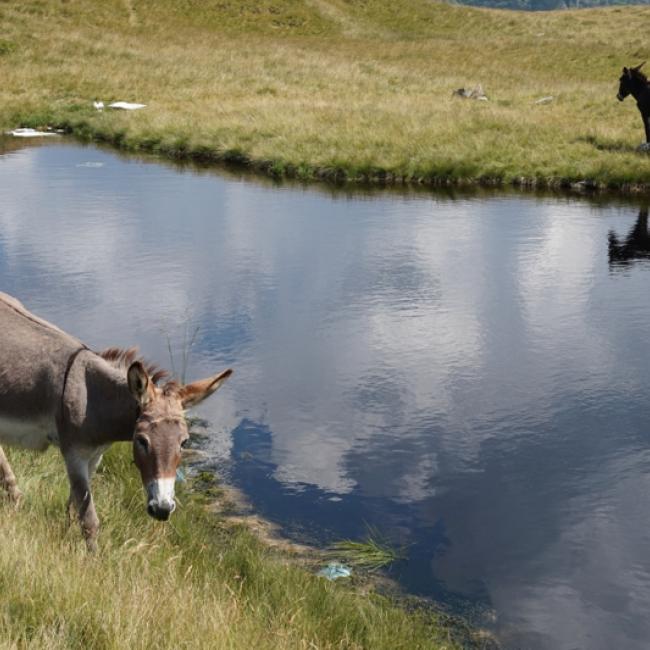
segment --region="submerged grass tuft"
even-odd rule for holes
[[[363,540],[357,541],[348,539],[335,542],[330,548],[330,555],[356,567],[370,571],[374,571],[387,566],[398,560],[405,559],[405,549],[395,549],[374,527],[368,527],[367,537]]]

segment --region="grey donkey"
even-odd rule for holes
[[[146,493],[146,507],[149,515],[160,520],[167,520],[175,508],[175,479],[183,448],[189,437],[184,411],[214,393],[233,372],[229,369],[208,378],[185,385],[172,381],[161,382],[167,373],[143,362],[134,349],[125,350],[114,348],[98,353],[52,324],[30,313],[17,299],[0,292],[0,443],[44,452],[50,445],[58,446],[64,459],[70,486],[68,513],[74,506],[89,550],[96,550],[99,525],[91,491],[91,479],[107,447],[115,441],[132,441],[134,460],[139,470]],[[19,503],[21,496],[15,476],[4,452],[0,446],[0,481],[12,502]]]

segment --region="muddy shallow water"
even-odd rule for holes
[[[0,154],[0,288],[20,298],[26,306],[98,348],[138,343],[147,356],[169,367],[172,345],[175,369],[193,378],[233,365],[237,375],[198,412],[211,423],[208,450],[214,461],[262,515],[279,524],[289,537],[323,544],[344,537],[362,537],[368,524],[408,551],[408,559],[394,566],[391,573],[411,592],[435,597],[493,627],[506,648],[567,649],[647,648],[650,643],[650,451],[650,266],[646,258],[650,245],[642,206],[511,195],[467,198],[420,193],[358,193],[271,184],[127,159],[94,148],[50,142]],[[182,359],[193,339],[187,364]]]

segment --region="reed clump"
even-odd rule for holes
[[[381,182],[470,183],[560,186],[587,180],[589,187],[650,188],[650,157],[635,151],[644,133],[634,102],[617,103],[615,96],[621,67],[650,58],[650,47],[640,26],[650,21],[649,7],[619,7],[531,14],[473,8],[421,0],[375,0],[366,3],[343,0],[228,0],[217,3],[194,0],[71,0],[65,3],[42,0],[6,0],[0,4],[0,75],[0,124],[5,127],[59,125],[81,137],[108,142],[125,149],[147,151],[171,157],[239,163],[272,175],[310,179],[369,180]],[[92,106],[93,99],[136,101],[148,106],[138,113],[96,112]],[[452,96],[452,90],[481,83],[490,101],[476,101]]]
[[[368,526],[367,534],[363,540],[344,539],[334,542],[330,548],[329,554],[332,558],[341,560],[361,569],[372,572],[388,566],[395,562],[406,558],[405,549],[395,547],[374,527]]]

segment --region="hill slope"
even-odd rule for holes
[[[589,179],[605,184],[650,183],[650,159],[635,152],[644,132],[633,100],[620,104],[615,98],[620,68],[650,57],[650,45],[638,25],[649,23],[650,7],[632,7],[541,13],[511,12],[456,6],[422,0],[204,0],[70,0],[62,4],[37,0],[6,0],[0,4],[0,75],[0,123],[6,126],[62,123],[80,134],[116,142],[120,146],[182,156],[243,161],[276,174],[322,177],[422,179],[429,182],[457,179],[508,182],[524,177],[542,184]],[[97,113],[90,105],[94,99],[140,101],[148,107],[137,113]],[[490,100],[482,102],[452,98],[452,90],[481,83]],[[537,99],[552,96],[548,104],[536,104]]]

